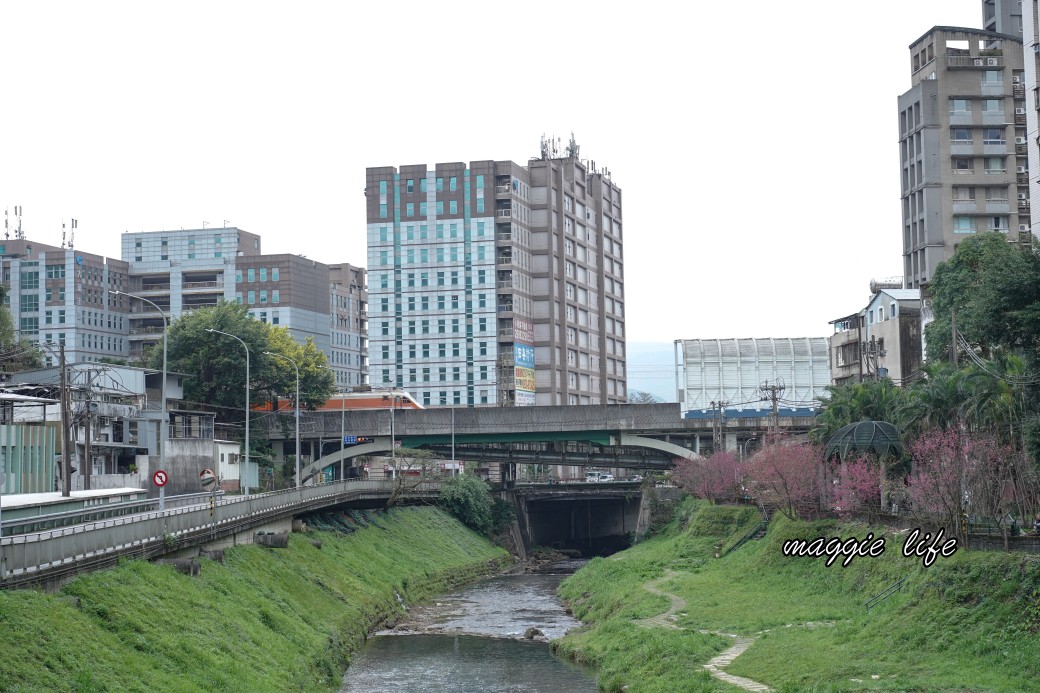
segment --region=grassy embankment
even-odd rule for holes
[[[848,567],[823,565],[825,559],[784,557],[780,549],[787,538],[865,537],[871,528],[830,522],[792,522],[778,516],[764,539],[748,543],[721,559],[714,559],[715,545],[729,543],[757,521],[757,511],[746,508],[719,507],[686,502],[666,532],[610,559],[596,559],[561,585],[561,594],[589,626],[555,643],[556,651],[599,668],[601,688],[614,692],[626,684],[631,693],[650,691],[730,691],[739,689],[708,678],[701,665],[733,643],[732,639],[700,634],[699,630],[758,637],[752,646],[724,671],[770,685],[778,691],[1040,691],[1040,556],[960,551],[948,558],[939,557],[929,569],[901,554],[905,536],[886,536],[886,552],[879,558],[856,558]],[[632,620],[665,612],[669,601],[644,590],[644,583],[675,571],[659,588],[687,600],[675,622],[682,630],[637,626]],[[867,613],[863,603],[906,575],[904,588]]]
[[[400,610],[395,591],[410,605],[507,564],[509,555],[435,508],[399,508],[385,514],[369,513],[373,523],[350,534],[327,532],[292,535],[286,551],[247,546],[227,550],[225,565],[203,560],[201,577],[189,578],[171,568],[138,561],[76,579],[56,595],[24,591],[0,593],[0,690],[5,691],[217,691],[324,691],[337,689],[351,654],[359,648],[371,626]],[[313,538],[322,540],[321,550],[310,544]]]

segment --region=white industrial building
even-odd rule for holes
[[[782,408],[816,407],[831,381],[827,337],[814,338],[700,339],[675,341],[675,357],[677,396],[684,411],[701,410],[710,411],[719,401],[726,410],[771,410],[772,391],[762,388],[775,387]]]

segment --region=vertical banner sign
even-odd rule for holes
[[[514,332],[514,376],[517,406],[531,406],[535,404],[535,356],[533,326],[531,322],[524,318],[514,318],[513,322]]]

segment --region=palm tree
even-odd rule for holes
[[[817,443],[826,443],[838,430],[847,425],[861,421],[885,421],[901,428],[900,416],[906,394],[887,377],[879,380],[828,387],[829,398],[824,400],[821,412],[817,416],[809,435],[811,440]]]
[[[924,377],[916,381],[909,390],[901,416],[909,432],[917,433],[932,428],[947,430],[960,425],[964,420],[967,410],[970,410],[970,398],[964,381],[965,371],[955,369],[950,364],[943,362],[936,362],[923,367]]]

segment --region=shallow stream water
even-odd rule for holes
[[[395,628],[375,634],[357,656],[344,677],[340,693],[367,693],[456,691],[464,693],[495,692],[554,693],[561,691],[580,693],[597,691],[593,673],[552,655],[546,641],[524,639],[527,629],[538,628],[548,640],[555,639],[581,624],[566,613],[554,592],[562,579],[582,563],[570,561],[555,565],[553,574],[525,574],[500,576],[479,582],[411,610],[409,617]]]

